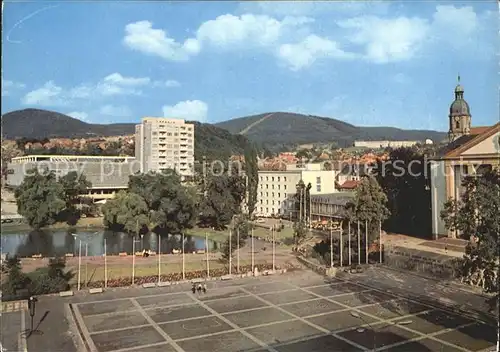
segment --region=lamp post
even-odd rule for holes
[[[72,236],[79,241],[79,248],[78,269],[78,281],[77,290],[81,290],[81,276],[82,254],[82,241],[79,235],[72,232]],[[88,284],[87,282],[88,278],[88,243],[89,242],[85,241],[85,272],[85,282],[87,286]],[[94,235],[100,232],[96,232],[91,235]]]

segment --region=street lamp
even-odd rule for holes
[[[77,234],[72,233],[72,235],[75,239],[75,241],[78,237],[79,245],[79,249],[78,270],[78,285],[77,290],[80,290],[81,286],[81,267],[82,253],[81,255],[82,247],[82,241],[79,235]],[[86,257],[85,266],[85,282],[87,286],[88,284],[88,242],[84,240],[85,246],[85,259]],[[97,234],[100,232],[96,232],[92,234],[90,235],[92,236]]]

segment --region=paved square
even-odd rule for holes
[[[121,298],[114,296],[107,300],[92,302],[82,301],[70,305],[74,312],[73,319],[88,351],[104,352],[121,351],[147,351],[206,352],[211,351],[234,352],[266,351],[293,352],[366,351],[375,348],[382,351],[480,351],[495,345],[496,337],[494,328],[480,324],[474,320],[365,286],[337,279],[331,282],[309,272],[282,276],[211,282],[206,294],[191,294],[190,285],[177,285],[163,288],[144,296]]]

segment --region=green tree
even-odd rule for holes
[[[18,292],[20,290],[27,288],[29,284],[29,279],[22,271],[20,259],[16,256],[5,259],[7,260],[4,265],[7,275],[7,279],[3,282],[2,287],[2,294],[5,296],[15,296]]]
[[[241,213],[241,205],[244,198],[245,190],[245,184],[242,177],[235,175],[229,175],[225,174],[220,176],[215,176],[209,179],[205,195],[200,205],[199,221],[201,226],[212,227],[219,230],[226,228],[233,218],[233,216]]]
[[[257,152],[253,146],[248,146],[245,150],[245,167],[247,179],[247,203],[248,215],[251,220],[257,201],[258,177]]]
[[[137,194],[145,201],[150,213],[151,227],[150,229],[161,234],[176,234],[181,233],[183,229],[191,228],[196,218],[196,199],[192,189],[188,188],[181,183],[180,176],[172,170],[161,173],[143,174],[130,177],[129,186],[129,192]]]
[[[390,212],[387,206],[387,197],[378,183],[376,179],[372,176],[367,176],[362,179],[356,190],[354,201],[346,204],[346,215],[350,220],[360,221],[363,225],[366,221],[369,227],[368,231],[370,240],[374,240],[378,233],[379,221],[383,222],[390,216]]]
[[[87,180],[85,175],[79,175],[76,171],[72,171],[59,178],[59,182],[63,188],[63,198],[65,202],[65,210],[60,214],[59,219],[74,225],[80,217],[80,213],[81,209],[77,209],[76,205],[83,200],[82,194],[85,194],[93,185]]]
[[[427,166],[423,154],[411,148],[399,148],[390,151],[389,159],[386,161],[378,161],[377,166],[377,179],[388,199],[388,208],[391,214],[384,225],[389,231],[419,236],[425,235],[431,232],[432,227],[431,218],[431,199],[430,190],[426,188],[426,184]]]
[[[500,171],[496,170],[489,170],[480,176],[468,176],[464,178],[462,185],[465,192],[460,200],[451,200],[446,203],[441,215],[449,231],[457,231],[461,237],[468,240],[472,239],[467,246],[465,254],[460,263],[460,274],[464,280],[474,285],[480,286],[486,292],[497,292],[495,301],[498,300],[499,285],[498,281],[500,244]]]
[[[307,230],[306,225],[304,220],[300,221],[296,221],[293,226],[293,230],[294,242],[296,246],[299,245],[303,242],[307,235]]]
[[[132,192],[121,191],[116,194],[115,198],[109,200],[103,205],[102,210],[104,217],[104,223],[106,227],[116,230],[122,230],[130,234],[136,234],[140,232],[140,230],[150,226],[149,211],[147,204],[141,196]]]
[[[65,258],[51,258],[46,268],[40,268],[29,274],[30,278],[29,289],[30,295],[37,295],[55,293],[68,290],[70,286],[68,282],[73,278],[74,274],[70,271],[65,272],[66,263]]]
[[[27,175],[21,184],[15,191],[15,195],[19,214],[23,216],[32,228],[39,229],[43,227],[54,223],[57,215],[66,207],[63,185],[57,181],[55,174],[51,172],[46,175],[41,175],[36,168]]]

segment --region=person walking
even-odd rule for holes
[[[200,295],[202,288],[202,287],[201,283],[199,284],[198,285],[198,292]]]
[[[205,282],[203,285],[203,293],[206,294],[207,288],[207,286]]]
[[[196,286],[194,282],[192,285],[192,293],[195,294],[196,292]]]

